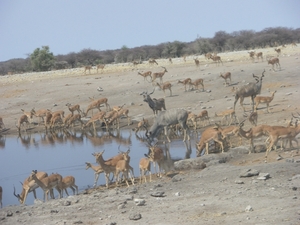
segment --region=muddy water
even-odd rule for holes
[[[22,191],[22,185],[19,183],[29,176],[32,170],[44,171],[49,174],[54,173],[60,173],[63,177],[70,175],[74,176],[80,191],[93,186],[94,180],[94,171],[91,169],[85,170],[85,162],[90,162],[96,165],[94,157],[91,153],[105,150],[104,159],[117,155],[119,150],[126,151],[129,147],[131,159],[130,165],[134,168],[135,177],[139,176],[138,162],[148,151],[147,144],[141,140],[141,137],[135,135],[135,133],[127,130],[121,130],[120,132],[106,133],[108,132],[86,133],[77,133],[69,132],[47,133],[23,134],[19,137],[9,137],[1,136],[0,141],[0,184],[3,188],[3,206],[16,204],[20,204],[13,194],[13,188],[15,185],[17,194]],[[182,137],[175,137],[170,144],[157,143],[164,149],[168,166],[176,160],[191,157],[195,157],[195,141],[186,142],[182,142]],[[33,193],[29,193],[26,202],[27,206],[34,203]],[[104,174],[101,174],[98,181],[98,185],[105,184]],[[39,187],[37,190],[37,197],[43,200],[43,192]],[[72,190],[68,189],[69,194],[72,194]],[[56,198],[58,193],[54,191]],[[197,138],[191,138],[197,140]]]

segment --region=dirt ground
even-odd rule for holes
[[[151,183],[135,185],[129,188],[115,188],[106,190],[102,187],[75,196],[30,206],[7,206],[0,210],[0,224],[203,224],[300,224],[299,196],[300,184],[300,161],[298,149],[281,152],[272,151],[268,159],[268,163],[264,163],[264,152],[248,154],[249,143],[244,140],[244,146],[234,148],[223,154],[213,154],[195,159],[184,160],[188,169],[178,164],[176,171],[155,179]],[[300,113],[299,88],[299,65],[300,47],[292,48],[287,46],[279,56],[281,68],[273,71],[271,65],[267,64],[266,59],[250,61],[248,51],[221,53],[223,65],[218,66],[210,61],[206,61],[203,56],[198,56],[200,67],[196,67],[192,55],[184,62],[181,58],[173,59],[173,65],[166,59],[157,60],[159,66],[151,66],[146,62],[135,67],[129,64],[108,65],[102,73],[97,74],[95,69],[85,76],[82,69],[4,76],[0,77],[1,93],[1,115],[7,129],[1,132],[2,135],[17,135],[16,122],[22,114],[21,109],[29,111],[33,108],[37,109],[64,110],[68,114],[66,103],[79,104],[84,111],[91,102],[90,98],[99,98],[106,97],[111,107],[124,104],[128,108],[133,123],[130,128],[135,127],[138,121],[144,118],[153,120],[153,113],[140,95],[144,91],[150,92],[155,88],[136,72],[149,70],[153,72],[162,71],[161,65],[168,69],[162,80],[172,82],[172,97],[167,90],[165,99],[167,108],[184,108],[195,113],[207,109],[211,123],[220,121],[221,117],[215,117],[215,113],[219,113],[227,109],[233,108],[234,96],[231,87],[238,87],[254,80],[252,74],[259,76],[266,70],[263,80],[261,95],[269,96],[272,91],[277,91],[270,105],[271,113],[267,113],[266,105],[258,105],[258,124],[285,125],[293,113]],[[183,85],[176,82],[189,77],[193,80],[200,78],[204,79],[204,91],[185,91]],[[258,176],[240,177],[241,173],[250,170],[270,174],[270,179],[260,180]],[[232,85],[224,86],[224,80],[219,77],[220,72],[232,72]],[[236,113],[240,121],[244,119],[243,110],[237,102]],[[156,87],[152,96],[156,98],[164,97],[164,93]],[[274,49],[262,49],[265,56],[276,56]],[[246,98],[244,102],[249,116],[251,106],[250,99]],[[45,129],[31,124],[30,133]],[[250,121],[245,121],[245,130],[251,127]],[[120,129],[127,129],[125,118]],[[196,169],[195,165],[206,165]],[[102,90],[98,91],[99,86]]]

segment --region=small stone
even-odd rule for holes
[[[141,214],[139,213],[135,213],[137,214],[133,214],[129,216],[129,219],[132,220],[138,220],[142,218]]]
[[[154,197],[165,197],[164,193],[166,192],[154,192],[156,193],[152,193],[151,196]]]
[[[245,212],[249,212],[254,210],[253,209],[250,205],[246,207]]]
[[[236,180],[235,183],[238,184],[243,184],[245,183],[241,180]]]
[[[176,196],[180,196],[181,195],[180,192],[176,192],[175,195]]]

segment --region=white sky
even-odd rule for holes
[[[49,46],[54,55],[80,51],[86,48],[97,50],[107,50],[118,49],[125,45],[130,48],[146,45],[154,45],[166,42],[178,41],[185,42],[193,41],[198,37],[213,37],[216,32],[223,31],[230,33],[234,31],[247,30],[261,31],[265,28],[274,27],[300,28],[300,0],[183,0],[91,0],[0,0],[0,61],[5,61],[14,58],[25,58],[37,48],[45,45]]]

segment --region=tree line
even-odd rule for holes
[[[300,28],[295,29],[282,27],[276,27],[274,28],[266,28],[258,32],[251,30],[243,30],[230,33],[223,31],[219,31],[215,33],[214,37],[208,38],[197,37],[194,41],[188,42],[182,42],[178,41],[163,43],[154,46],[146,45],[133,48],[129,48],[125,45],[118,49],[101,51],[89,49],[84,49],[77,53],[71,52],[65,55],[58,55],[54,56],[50,50],[49,46],[44,46],[37,48],[26,58],[12,59],[4,62],[0,62],[0,74],[5,75],[9,73],[20,73],[36,71],[45,71],[70,68],[74,68],[89,65],[121,63],[137,61],[138,62],[147,60],[151,58],[159,58],[180,57],[184,55],[199,55],[211,52],[216,52],[216,53],[229,51],[250,50],[258,48],[272,47],[276,47],[294,42],[299,42],[300,38]]]

